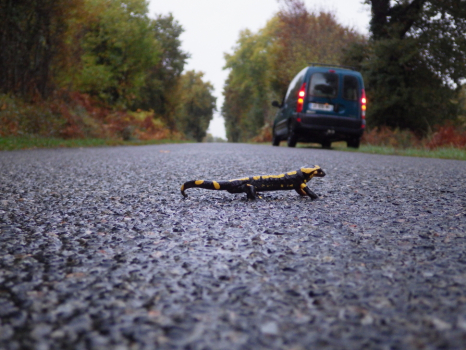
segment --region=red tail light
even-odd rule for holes
[[[361,91],[361,113],[362,121],[361,128],[365,128],[366,124],[366,117],[367,101],[365,91],[363,88]]]
[[[298,113],[302,112],[303,108],[304,101],[306,89],[306,85],[307,84],[303,83],[300,90],[299,89],[296,111]]]

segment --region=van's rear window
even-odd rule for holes
[[[338,75],[334,73],[326,72],[328,73],[314,73],[311,78],[310,89],[309,93],[313,96],[318,97],[336,98],[338,94]]]
[[[343,98],[347,100],[353,101],[357,101],[358,99],[358,82],[355,76],[344,76],[343,81]]]

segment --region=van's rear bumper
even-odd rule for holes
[[[343,141],[355,139],[361,137],[364,131],[362,119],[354,118],[334,116],[315,114],[300,114],[302,113],[296,115],[293,122],[293,130],[299,141],[308,142],[316,142],[329,141],[333,142],[338,141]]]

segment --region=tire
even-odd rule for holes
[[[360,145],[360,138],[356,138],[354,139],[348,140],[347,143],[347,147],[358,149]]]
[[[297,143],[297,138],[294,132],[291,128],[290,125],[288,129],[287,146],[290,147],[295,147]]]
[[[322,147],[322,148],[326,149],[330,149],[331,147],[331,142],[327,140],[325,141],[324,141],[321,143]]]
[[[272,131],[273,136],[272,145],[275,146],[279,146],[281,141],[281,138],[275,134],[275,130]]]

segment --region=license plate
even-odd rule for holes
[[[334,106],[330,104],[315,103],[311,103],[310,106],[311,109],[316,110],[331,112],[334,110]]]

